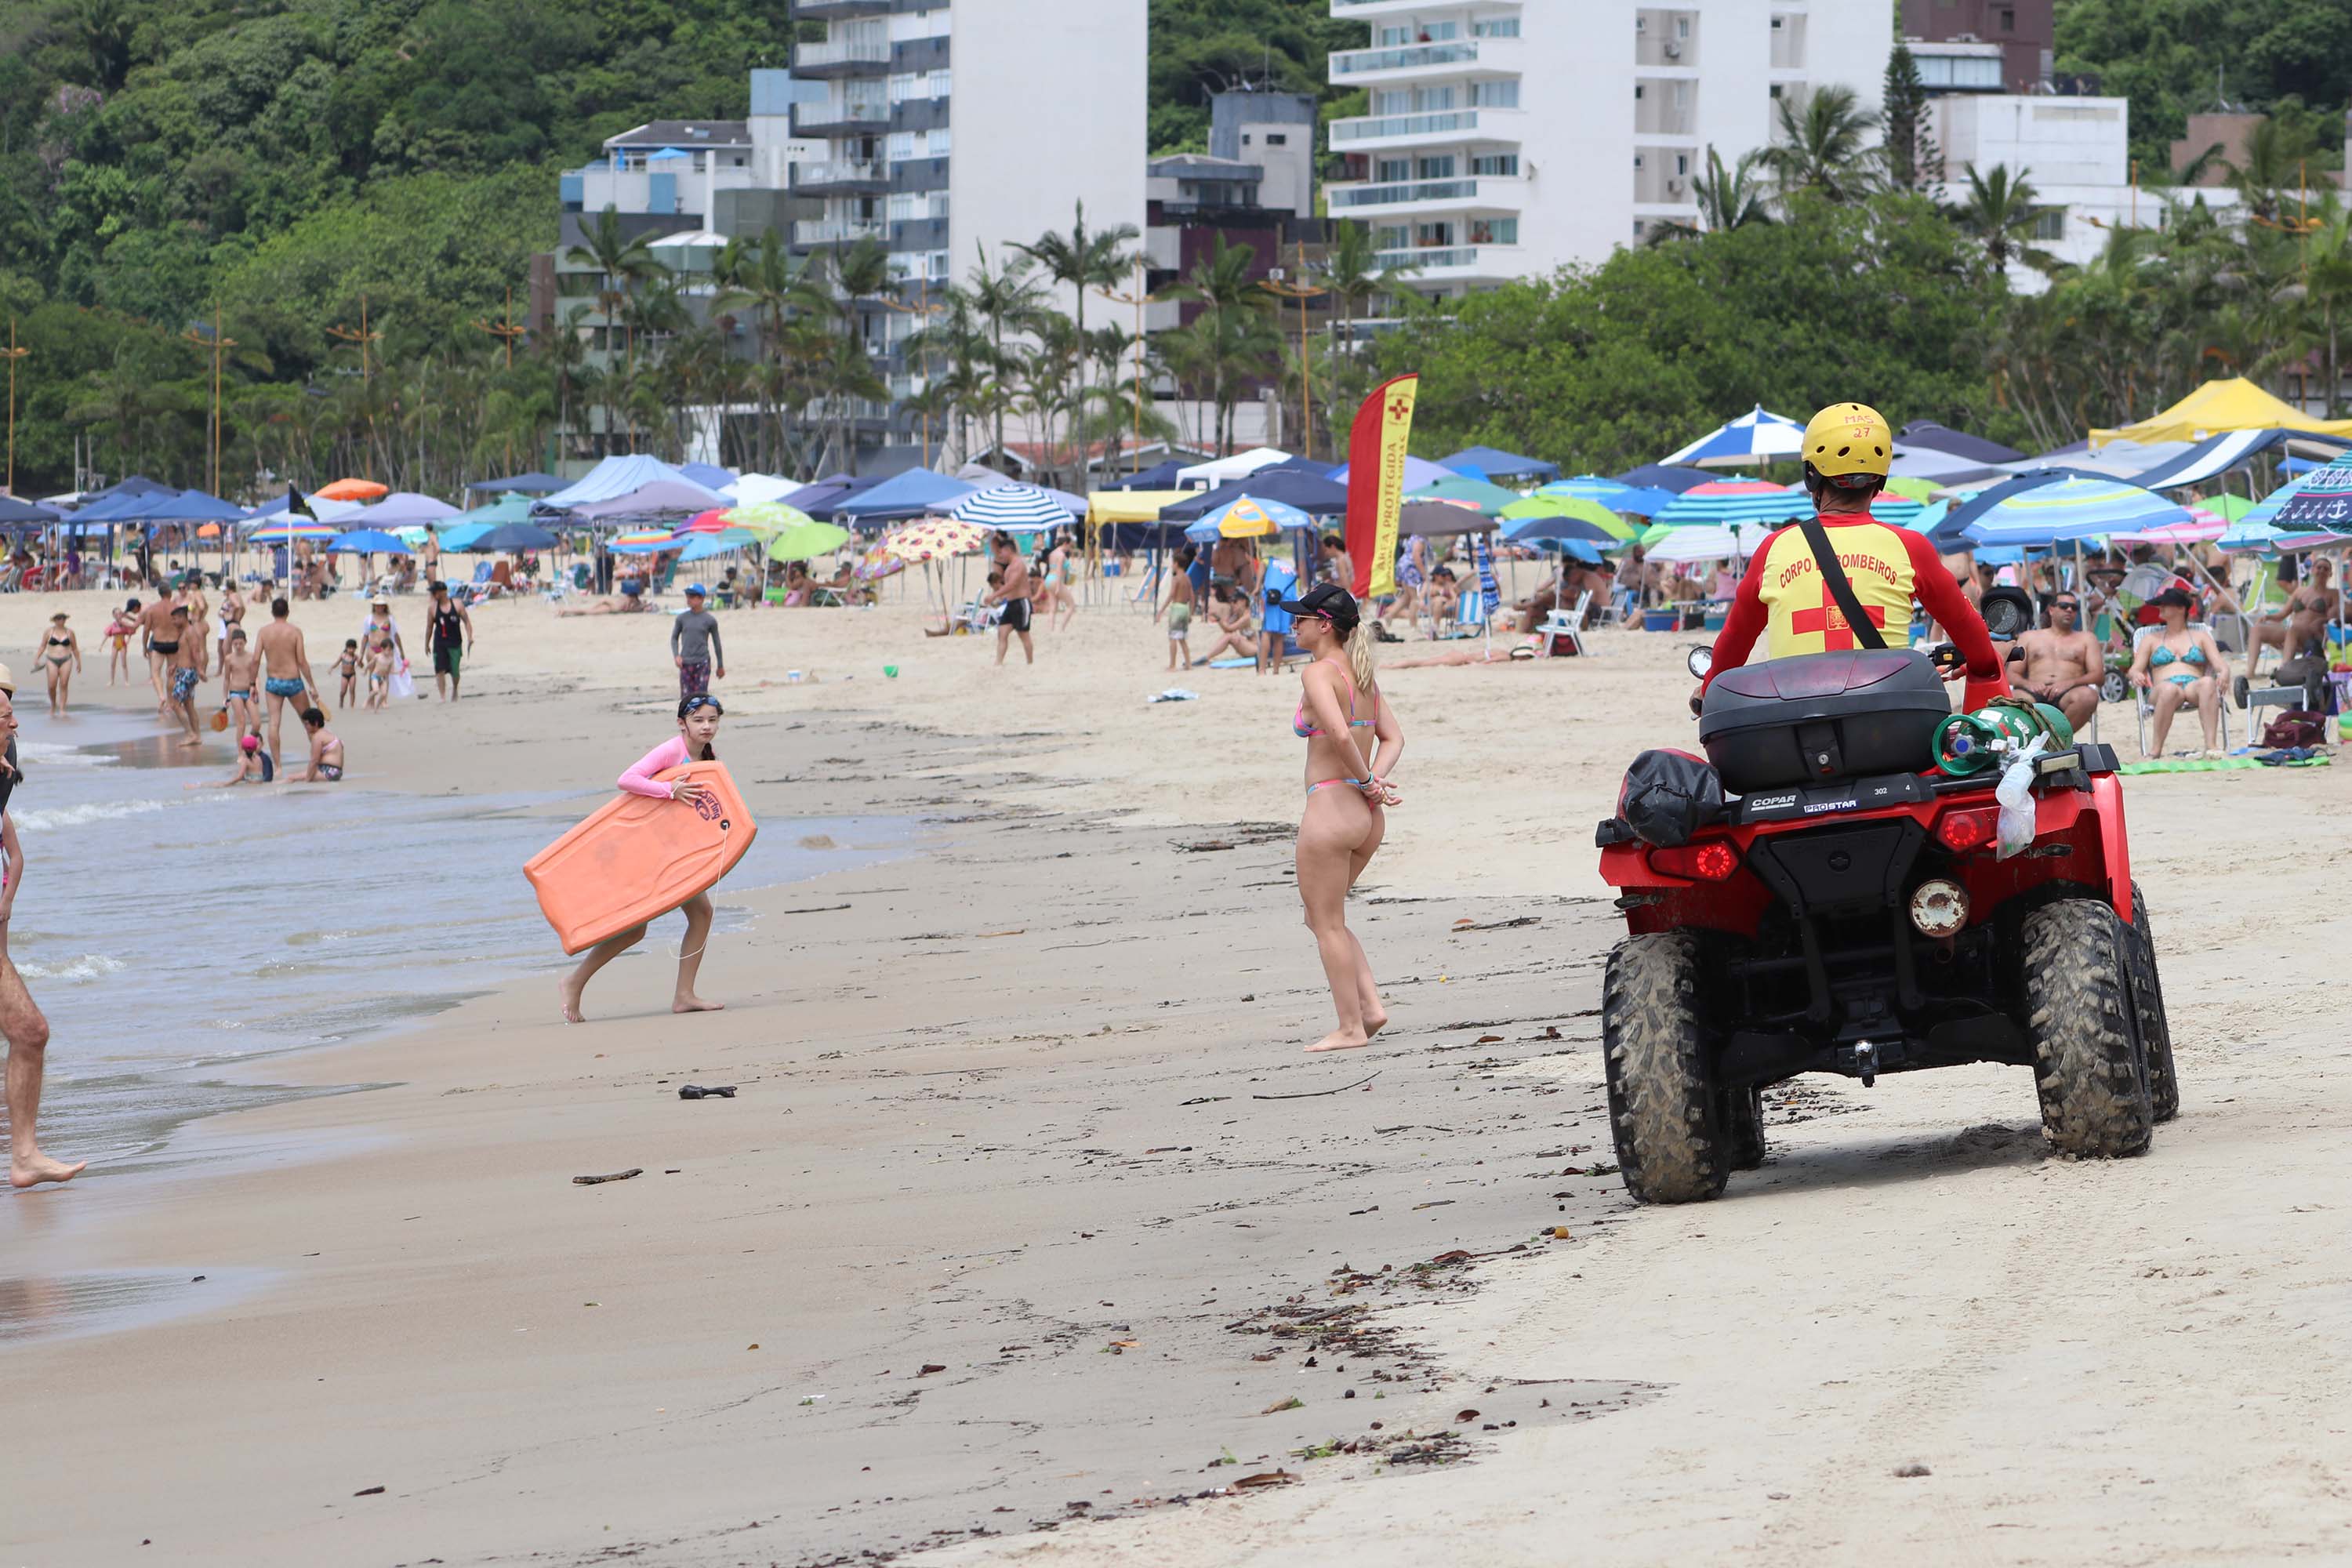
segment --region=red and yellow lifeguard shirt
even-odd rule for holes
[[[1971,681],[1998,680],[2001,668],[1981,619],[1925,536],[1870,518],[1823,516],[1824,530],[1856,599],[1889,647],[1906,647],[1914,599],[1952,637],[1965,658]],[[1793,525],[1777,530],[1752,559],[1715,646],[1711,675],[1743,665],[1761,635],[1766,659],[1854,648],[1860,645],[1825,583],[1802,530]]]

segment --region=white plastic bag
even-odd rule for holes
[[[2048,735],[2036,735],[2026,746],[2013,753],[2004,766],[1996,790],[1999,810],[1997,859],[2006,859],[2030,847],[2035,836],[2036,809],[2032,792],[2037,760],[2048,746]]]
[[[399,662],[388,684],[388,693],[391,700],[399,700],[413,699],[415,694],[415,683],[411,676],[408,661],[404,659]]]

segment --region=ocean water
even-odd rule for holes
[[[226,739],[209,734],[196,762],[145,717],[94,712],[54,721],[20,708],[19,755],[26,777],[10,805],[29,868],[11,921],[8,950],[53,1029],[40,1128],[45,1149],[93,1163],[84,1181],[233,1154],[233,1144],[180,1133],[194,1119],[305,1093],[269,1082],[268,1058],[390,1028],[412,1026],[508,981],[567,965],[520,870],[526,858],[607,797],[609,789],[434,797],[343,786],[188,791],[187,783],[225,777],[231,768]],[[756,844],[718,891],[718,934],[746,929],[754,917],[729,896],[903,854],[909,825],[894,818],[763,818]],[[674,952],[683,923],[671,917],[655,925],[646,950]],[[364,725],[345,731],[363,765]],[[799,841],[821,835],[840,847],[809,850]]]

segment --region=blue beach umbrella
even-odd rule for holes
[[[1195,542],[1211,542],[1223,538],[1262,538],[1277,531],[1309,531],[1315,527],[1313,519],[1302,510],[1278,502],[1244,495],[1208,513],[1184,530],[1186,539]]]
[[[1071,526],[1076,520],[1070,510],[1050,491],[1033,485],[1013,483],[975,490],[957,500],[947,513],[960,521],[1004,533],[1034,533]]]
[[[391,533],[373,529],[359,529],[339,535],[327,545],[329,552],[411,554],[409,546]]]
[[[1782,523],[1808,514],[1813,510],[1810,496],[1805,491],[1759,481],[1714,481],[1687,489],[1653,518],[1654,524],[1675,528],[1688,526],[1724,526],[1753,522]]]
[[[1663,465],[1685,465],[1700,467],[1738,467],[1801,456],[1804,426],[1798,422],[1765,410],[1759,405],[1748,415],[1733,419],[1659,461]]]
[[[2133,484],[2102,477],[2070,474],[2021,490],[2000,485],[1948,515],[1942,531],[1949,531],[1957,523],[1964,537],[1977,544],[2041,546],[2086,540],[2119,532],[2135,532],[2192,521],[2186,508]]]

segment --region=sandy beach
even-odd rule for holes
[[[1715,1205],[1637,1208],[1614,1176],[1597,1047],[1601,963],[1622,926],[1595,875],[1591,833],[1636,750],[1693,742],[1679,637],[1604,632],[1591,659],[1392,672],[1383,683],[1408,731],[1402,808],[1349,910],[1395,1013],[1370,1050],[1309,1059],[1330,1009],[1290,879],[1299,785],[1295,677],[1163,669],[1167,647],[1141,612],[1098,603],[1003,670],[975,638],[926,639],[918,603],[869,611],[730,613],[720,750],[794,879],[717,894],[722,917],[700,983],[728,1011],[681,1019],[667,1012],[674,917],[590,989],[586,1026],[559,1021],[557,944],[480,956],[479,994],[429,1018],[247,1064],[230,1078],[308,1092],[185,1126],[166,1161],[0,1202],[0,1560],[25,1565],[973,1563],[1177,1564],[1373,1563],[2257,1563],[2352,1556],[2352,1181],[2340,1156],[2352,1072],[2332,969],[2349,932],[2331,876],[2352,845],[2341,769],[2247,771],[2128,780],[2135,863],[2158,931],[2185,1103],[2144,1159],[2081,1164],[2045,1154],[2028,1073],[1985,1068],[1851,1083],[1809,1079],[1770,1096],[1771,1157]],[[355,789],[409,798],[510,798],[552,838],[672,728],[666,616],[564,619],[525,602],[481,608],[464,702],[336,716]],[[334,845],[304,838],[317,788],[232,793],[190,859],[289,851],[285,878],[245,916],[261,927],[338,897]],[[26,737],[58,742],[26,672],[37,626],[62,605],[93,644],[109,600],[0,598]],[[35,842],[20,917],[117,870],[97,834]],[[511,877],[445,831],[409,845],[415,876]],[[341,603],[297,607],[320,670],[360,617]],[[95,648],[76,701],[152,712],[143,687],[108,693]],[[58,1033],[48,1101],[63,1116],[81,1042]],[[152,974],[153,1028],[176,1026],[171,975]],[[2108,707],[2102,738],[2131,752],[2129,708]],[[803,825],[842,817],[877,825],[857,843]],[[734,1100],[679,1100],[685,1083],[739,1085]],[[395,612],[421,650],[421,601]]]

